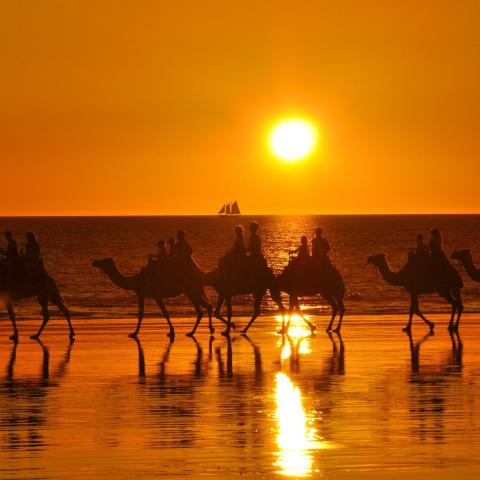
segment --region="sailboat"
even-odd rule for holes
[[[218,213],[220,215],[240,215],[241,213],[238,204],[239,203],[235,200],[234,202],[228,202],[224,204],[221,208]]]

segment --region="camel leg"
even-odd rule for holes
[[[41,300],[41,306],[43,319],[40,327],[36,334],[30,336],[31,339],[39,339],[42,332],[46,326],[49,320],[48,301],[49,300]]]
[[[69,329],[69,337],[72,341],[75,337],[75,334],[71,320],[70,315],[70,313],[68,309],[61,300],[54,300],[56,301],[52,301],[52,302],[60,311],[64,316],[66,318]]]
[[[324,298],[330,305],[332,309],[332,314],[331,319],[326,329],[327,333],[332,331],[334,321],[338,312],[339,308],[335,299],[331,296],[324,296]]]
[[[5,306],[7,310],[10,319],[13,327],[13,333],[9,338],[14,341],[18,341],[18,338],[19,334],[16,322],[16,318],[12,303],[11,301],[5,301]]]
[[[315,332],[316,328],[316,326],[305,317],[302,312],[298,297],[296,299],[296,307],[298,314],[302,319],[309,327],[311,331],[312,335]]]
[[[458,333],[460,318],[464,310],[464,306],[461,297],[460,291],[454,293],[457,300],[457,310],[458,314],[456,324],[455,322],[454,330]]]
[[[227,307],[227,319],[228,319],[227,323],[227,327],[222,333],[222,335],[227,336],[231,335],[230,334],[232,319],[232,297],[230,296],[226,296],[225,299]]]
[[[209,330],[211,335],[215,332],[215,328],[213,327],[212,318],[212,306],[205,300],[207,299],[202,298],[201,300],[201,304],[207,311],[209,319]]]
[[[414,309],[414,313],[419,317],[429,326],[431,334],[433,331],[435,326],[434,322],[429,321],[423,314],[420,310],[419,305],[418,299],[419,298],[415,297],[413,305]]]
[[[343,299],[338,299],[337,303],[339,308],[339,321],[337,326],[333,331],[338,334],[340,333],[343,319],[345,312],[345,308],[344,304]]]
[[[193,337],[200,323],[203,316],[203,314],[200,306],[198,303],[194,303],[194,306],[196,314],[196,321],[192,330],[186,334],[186,336]]]
[[[409,319],[407,324],[402,330],[410,334],[411,330],[413,317],[415,310],[415,305],[419,306],[418,305],[418,300],[416,295],[411,294],[411,299],[409,313]]]
[[[449,290],[444,292],[439,293],[447,302],[451,304],[452,309],[451,311],[451,315],[448,327],[447,326],[448,330],[452,330],[455,328],[454,321],[456,315],[457,309],[457,301],[452,295]]]
[[[170,338],[175,338],[175,334],[174,327],[171,321],[168,310],[162,298],[158,297],[157,297],[153,299],[155,300],[155,301],[159,307],[167,322],[169,327],[169,332],[166,336]]]
[[[137,296],[138,302],[138,318],[137,325],[135,331],[130,334],[129,333],[129,337],[134,338],[136,338],[140,330],[144,315],[144,308],[145,298],[142,296]]]
[[[248,324],[248,325],[240,332],[245,335],[246,334],[253,323],[259,315],[261,310],[261,302],[263,297],[263,293],[261,296],[257,295],[254,296],[254,311],[252,316]]]
[[[216,307],[214,313],[215,318],[221,320],[224,324],[228,324],[228,320],[224,318],[221,314],[221,309],[225,301],[225,297],[224,296],[219,294],[217,301]]]

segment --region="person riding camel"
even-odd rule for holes
[[[224,281],[235,285],[240,284],[242,280],[242,276],[245,266],[244,258],[245,258],[247,250],[245,247],[244,234],[244,229],[241,225],[237,225],[234,230],[235,238],[232,248],[220,259],[219,265],[224,277]]]
[[[305,235],[301,237],[301,243],[299,247],[293,250],[289,251],[289,254],[297,254],[296,259],[300,262],[306,263],[307,262],[311,259],[310,254],[307,235],[306,237]]]
[[[315,229],[315,236],[312,240],[312,257],[313,261],[317,266],[321,267],[326,264],[330,264],[330,260],[328,256],[328,252],[330,251],[330,245],[328,241],[323,235],[323,230],[320,226]]]
[[[453,267],[450,263],[445,253],[442,248],[442,240],[440,232],[438,228],[433,228],[431,231],[431,236],[429,240],[428,247],[430,254],[430,261],[433,274],[440,277],[449,277],[454,275],[455,271]]]
[[[174,255],[175,249],[175,241],[174,237],[169,237],[168,242],[168,255],[170,256]]]
[[[148,254],[148,260],[147,273],[148,279],[147,279],[150,283],[159,278],[162,272],[164,266],[168,257],[168,256],[164,240],[159,240],[156,245],[157,245],[157,254]]]
[[[267,268],[266,261],[263,255],[262,250],[261,240],[258,234],[258,230],[259,226],[257,222],[252,222],[249,227],[249,231],[250,233],[247,251],[250,261],[251,270],[252,276],[254,276],[261,272],[265,271]]]
[[[18,263],[19,257],[18,246],[16,241],[14,240],[12,232],[7,229],[4,234],[7,241],[7,247],[3,251],[5,258],[6,276],[5,280],[7,284],[12,283],[14,279],[13,275],[15,267]]]
[[[34,280],[35,274],[39,275],[43,270],[43,264],[41,258],[41,253],[40,246],[36,237],[33,232],[27,232],[26,237],[26,242],[25,247],[22,251],[22,258],[25,262],[25,266],[27,277],[27,284],[33,284]]]

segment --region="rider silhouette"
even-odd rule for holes
[[[26,237],[26,242],[24,250],[22,252],[22,256],[26,263],[24,263],[27,276],[27,284],[33,284],[33,281],[35,272],[39,273],[43,268],[41,257],[41,253],[39,244],[37,238],[33,232],[27,232]]]
[[[301,237],[301,245],[296,249],[290,251],[289,253],[292,254],[297,254],[297,258],[300,262],[304,262],[309,260],[310,259],[310,255],[308,241],[308,239],[305,235]]]
[[[6,271],[6,283],[13,283],[13,272],[16,264],[18,263],[19,255],[17,242],[14,240],[13,235],[11,231],[7,230],[4,235],[8,243],[6,249],[4,250]]]
[[[323,232],[322,227],[317,227],[315,231],[315,236],[312,240],[312,258],[314,262],[318,265],[322,265],[326,262],[330,262],[328,257],[328,253],[330,250],[330,246],[328,240],[322,236]]]

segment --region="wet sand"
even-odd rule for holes
[[[401,330],[405,317],[346,317],[342,337],[323,333],[327,318],[313,317],[320,330],[312,338],[299,322],[292,327],[290,337],[276,335],[276,318],[264,316],[253,326],[247,338],[234,334],[230,342],[217,333],[212,342],[203,323],[195,340],[184,336],[192,322],[176,318],[177,336],[172,344],[166,337],[165,322],[146,318],[138,343],[126,335],[134,327],[134,320],[76,321],[77,340],[70,346],[66,327],[61,319],[53,319],[42,338],[43,344],[29,339],[39,322],[19,322],[21,337],[17,347],[7,340],[10,333],[7,319],[0,328],[0,477],[17,479],[134,478],[206,477],[219,478],[420,478],[430,479],[453,478],[477,479],[480,472],[480,315],[465,316],[459,336],[448,334],[444,316],[431,318],[438,321],[434,336],[426,336],[427,328],[418,321],[414,326],[412,342]]]

